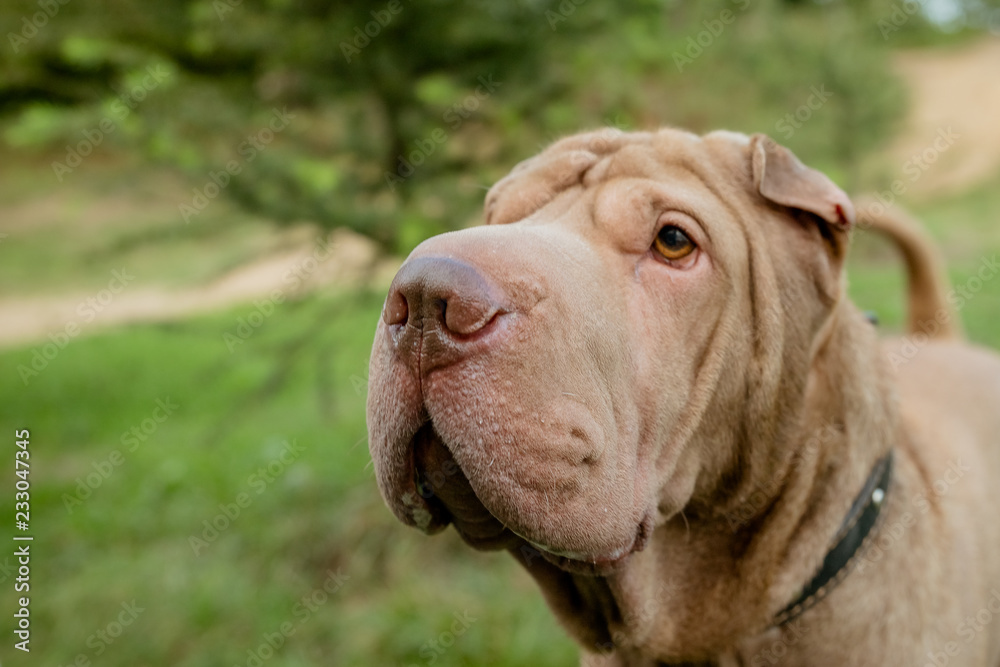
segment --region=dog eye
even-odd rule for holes
[[[696,248],[696,246],[683,230],[676,226],[670,225],[662,227],[654,241],[653,247],[660,255],[669,260],[676,260],[681,259],[691,254]]]

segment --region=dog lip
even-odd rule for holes
[[[634,553],[640,549],[634,543],[630,548],[617,550],[610,556],[597,558],[585,556],[581,558],[571,558],[563,555],[559,555],[533,544],[531,545],[540,552],[544,559],[559,569],[569,573],[590,576],[607,576],[616,571],[628,561]]]
[[[508,548],[516,541],[521,542],[498,518],[489,511],[475,493],[464,472],[452,455],[451,451],[434,429],[432,421],[424,424],[411,443],[411,459],[414,482],[433,517],[437,519],[436,526],[453,525],[464,541],[475,548],[482,550],[492,550]]]
[[[519,536],[540,552],[547,560],[561,569],[572,573],[596,576],[602,576],[612,573],[622,565],[635,553],[644,550],[653,528],[653,516],[652,512],[647,512],[637,526],[635,537],[629,546],[616,549],[610,553],[598,556],[594,556],[568,550],[562,550]]]
[[[604,563],[617,561],[633,552],[635,543],[627,547],[618,548],[609,554],[600,556],[595,558],[584,553],[570,550],[564,550],[545,545],[525,538],[530,545],[539,550],[558,557],[574,561],[578,561],[584,563]]]
[[[434,493],[428,491],[425,481],[422,477],[416,460],[417,450],[417,444],[424,439],[435,437],[430,422],[426,422],[410,438],[408,448],[408,459],[406,463],[412,482],[414,491],[407,500],[404,496],[404,501],[410,507],[413,520],[413,525],[429,535],[435,534],[446,528],[454,520],[448,509]]]

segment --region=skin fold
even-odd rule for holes
[[[581,648],[584,665],[924,665],[999,665],[1000,623],[968,625],[1000,589],[1000,523],[994,517],[1000,494],[990,482],[1000,468],[1000,358],[957,340],[956,316],[948,308],[933,251],[912,223],[887,211],[856,210],[832,182],[765,136],[717,132],[702,137],[666,128],[654,133],[593,132],[564,139],[514,168],[486,196],[485,225],[431,238],[413,251],[391,285],[371,356],[368,426],[377,481],[388,506],[401,521],[431,534],[452,525],[474,549],[507,549],[536,580],[550,607]],[[881,230],[901,247],[911,278],[911,337],[885,341],[845,295],[844,259],[853,228]],[[852,564],[852,571],[826,598],[789,625],[773,627],[773,618],[812,579],[875,462],[892,449],[896,463],[879,526]],[[655,244],[667,227],[680,229],[695,249],[679,259],[666,258]]]

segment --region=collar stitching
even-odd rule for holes
[[[824,598],[852,571],[859,555],[873,538],[882,520],[882,510],[891,480],[893,455],[891,451],[877,462],[860,494],[856,497],[848,516],[834,538],[834,546],[827,552],[820,570],[802,590],[801,594],[774,617],[773,626],[783,626],[799,616]]]

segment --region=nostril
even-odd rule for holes
[[[383,320],[388,325],[405,324],[409,316],[409,307],[406,299],[399,290],[393,289],[387,298],[383,310]]]
[[[443,321],[447,330],[455,334],[464,335],[471,335],[483,329],[495,318],[499,311],[498,307],[486,298],[454,298],[442,306]]]
[[[383,321],[388,325],[411,324],[425,332],[463,336],[473,335],[489,327],[499,313],[507,312],[500,307],[502,300],[496,297],[498,292],[475,267],[452,258],[418,257],[407,260],[395,277],[382,311]]]

